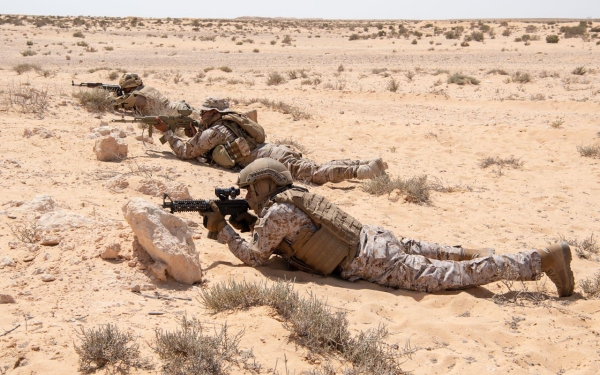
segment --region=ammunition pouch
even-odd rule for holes
[[[213,161],[218,164],[218,165],[228,169],[233,168],[236,164],[234,159],[230,156],[226,149],[224,145],[217,145],[213,150],[211,156]]]

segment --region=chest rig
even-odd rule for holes
[[[265,133],[263,127],[252,120],[245,115],[233,112],[223,114],[207,126],[209,127],[217,123],[226,127],[237,137],[233,142],[228,142],[223,145],[219,145],[214,148],[212,152],[212,159],[218,164],[227,168],[231,168],[251,153],[257,146],[265,141]]]

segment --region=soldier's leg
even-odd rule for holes
[[[422,241],[418,241],[408,238],[403,238],[401,242],[404,248],[404,252],[414,255],[421,255],[431,259],[459,261],[468,260],[490,256],[494,254],[494,249],[489,248],[481,249],[468,249],[461,246],[446,246]]]

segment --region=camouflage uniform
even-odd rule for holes
[[[302,154],[294,151],[286,146],[267,143],[261,143],[250,154],[238,162],[239,166],[244,167],[256,159],[269,158],[282,162],[292,174],[294,179],[317,184],[323,184],[327,182],[335,183],[354,178],[372,178],[360,176],[359,168],[375,161],[371,160],[335,160],[322,164],[318,164],[311,160],[302,158]],[[217,120],[210,128],[198,133],[187,141],[174,135],[172,131],[165,132],[165,138],[169,143],[175,155],[181,159],[191,159],[203,156],[216,147],[233,141],[238,137],[228,128]],[[375,159],[382,164],[381,169],[386,169],[380,159]]]
[[[456,289],[485,284],[500,280],[537,280],[541,275],[541,258],[539,253],[534,250],[507,255],[494,255],[467,261],[451,261],[458,258],[461,248],[456,246],[443,246],[432,243],[421,242],[406,238],[399,240],[389,231],[377,226],[363,225],[357,250],[357,256],[343,269],[338,269],[340,277],[352,281],[363,279],[380,285],[425,292],[434,292],[447,289]],[[230,250],[236,257],[246,264],[254,267],[266,264],[280,242],[285,239],[293,243],[301,228],[317,229],[309,216],[293,204],[283,203],[274,203],[260,214],[252,235],[252,242],[249,243],[240,237],[231,226],[227,225],[219,232],[218,239],[219,243],[227,243]]]

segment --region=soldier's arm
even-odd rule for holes
[[[309,217],[300,210],[294,206],[289,204],[274,204],[267,212],[255,225],[252,235],[251,243],[239,236],[232,227],[228,225],[218,234],[218,242],[228,244],[230,251],[239,259],[246,264],[254,267],[264,265],[275,251],[275,249],[284,238],[295,238],[300,229],[307,225],[313,225]]]
[[[227,134],[218,128],[210,128],[196,134],[191,138],[185,140],[177,136],[170,130],[164,133],[165,138],[168,142],[175,155],[181,159],[192,159],[203,155],[218,145],[227,143]]]
[[[132,92],[116,98],[113,102],[113,106],[118,109],[129,109],[136,108],[139,110],[143,109],[147,105],[147,101],[145,97],[136,94]]]

